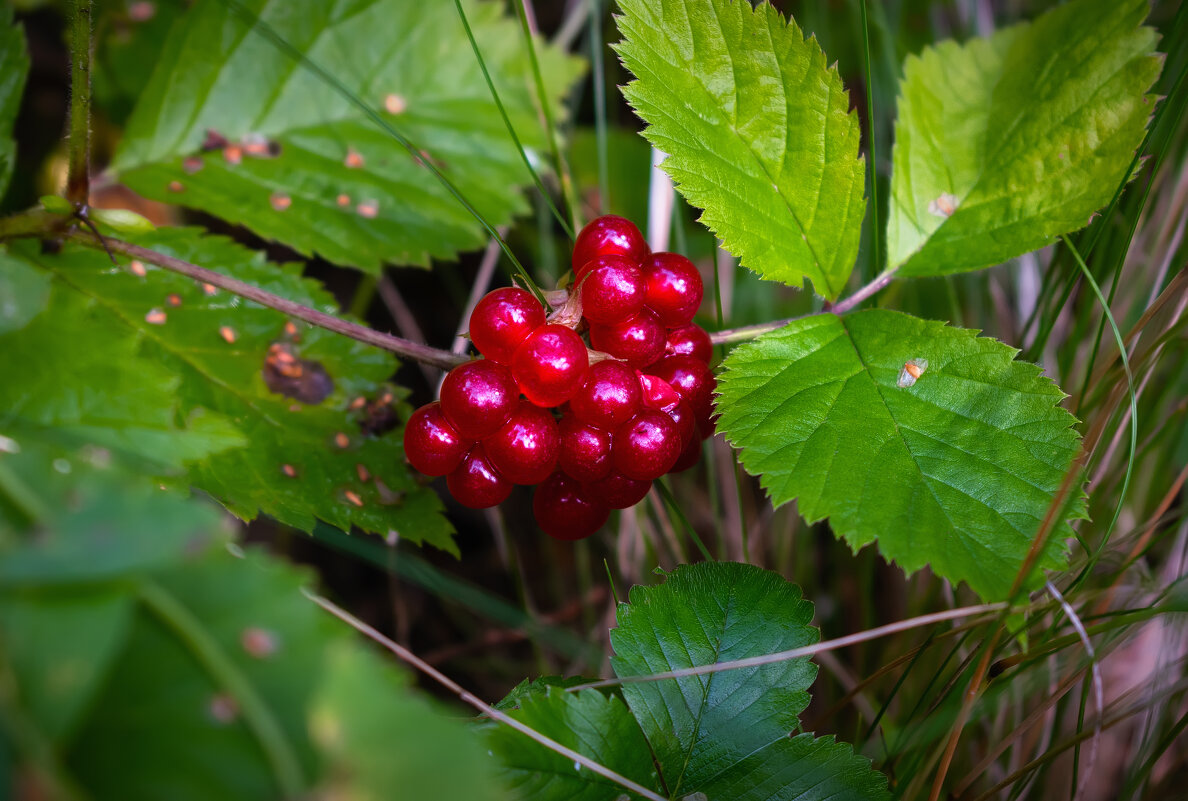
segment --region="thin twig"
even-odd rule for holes
[[[71,80],[71,100],[68,151],[68,173],[65,197],[80,211],[85,209],[89,200],[90,120],[92,0],[73,0],[72,8],[70,38]]]
[[[505,713],[490,706],[413,653],[327,599],[307,589],[302,589],[304,595],[325,610],[390,651],[400,659],[432,678],[463,701],[491,719],[515,729],[547,748],[587,768],[601,776],[651,801],[667,801],[665,798],[606,767],[540,733]]]
[[[862,302],[880,291],[888,285],[895,276],[897,268],[882,273],[869,283],[833,306],[831,310],[834,314],[841,315],[850,311]]]
[[[710,339],[713,344],[729,344],[752,339],[783,327],[795,321],[811,315],[803,315],[799,317],[789,318],[737,328],[722,330],[710,333]]]
[[[466,361],[465,357],[457,355],[375,330],[316,310],[271,293],[252,285],[176,258],[136,245],[108,237],[104,242],[111,251],[185,275],[198,281],[212,285],[311,324],[420,362],[448,370]],[[65,239],[93,248],[102,247],[90,233],[75,230],[64,233]]]
[[[1009,608],[1008,604],[1001,602],[947,610],[893,623],[858,633],[789,650],[736,660],[727,661],[647,675],[622,677],[591,682],[567,688],[567,692],[591,688],[598,688],[631,683],[642,683],[710,674],[718,672],[766,665],[798,658],[809,657],[822,652],[834,650],[920,627],[955,619],[1005,610]]]

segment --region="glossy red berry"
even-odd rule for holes
[[[636,264],[621,256],[599,256],[587,264],[581,283],[582,313],[591,323],[608,325],[621,323],[636,315],[644,305],[647,286],[643,273]]]
[[[679,403],[682,396],[665,380],[653,375],[641,373],[638,376],[638,382],[641,389],[641,398],[644,406],[663,411]]]
[[[465,439],[476,441],[492,434],[508,421],[519,404],[519,389],[508,368],[490,360],[474,360],[452,369],[441,384],[440,401],[444,416]]]
[[[702,301],[703,291],[701,278],[695,266],[684,256],[671,253],[655,253],[643,267],[647,282],[646,305],[654,311],[664,326],[671,328],[690,323]]]
[[[516,484],[536,484],[548,477],[556,468],[560,445],[559,430],[551,412],[520,399],[518,408],[507,424],[482,442],[492,465],[509,481]]]
[[[654,313],[645,307],[634,317],[623,323],[611,326],[592,325],[590,331],[591,343],[594,349],[602,351],[625,361],[632,367],[645,367],[663,355],[665,344],[665,330]]]
[[[698,325],[690,323],[670,329],[667,334],[665,351],[665,355],[688,355],[708,364],[711,360],[713,355],[713,345],[708,333]]]
[[[641,264],[647,257],[650,251],[640,231],[630,220],[614,215],[606,215],[594,219],[581,230],[576,238],[572,262],[575,275],[580,279],[584,273],[585,265],[598,256],[607,255],[619,255],[624,256],[634,263]]]
[[[634,506],[644,498],[651,487],[652,481],[633,479],[613,469],[607,476],[594,482],[583,484],[580,491],[583,498],[613,509],[624,509]]]
[[[611,455],[612,447],[612,437],[611,432],[586,423],[569,414],[564,417],[559,425],[560,445],[558,464],[562,471],[581,482],[592,482],[604,477],[609,473],[612,467]]]
[[[418,409],[412,414],[405,428],[403,440],[405,456],[415,469],[428,476],[441,476],[451,472],[457,467],[471,445],[470,441],[465,440],[444,416],[438,402],[433,402]]]
[[[665,474],[675,463],[683,447],[677,425],[668,415],[657,410],[645,409],[615,431],[612,453],[614,467],[628,477],[640,480],[652,480]]]
[[[587,348],[576,332],[564,326],[551,324],[542,326],[528,336],[516,351],[512,361],[512,371],[522,393],[535,404],[542,407],[559,406],[570,398],[580,386],[589,365]]]
[[[591,425],[611,431],[633,416],[638,411],[641,401],[641,387],[635,371],[624,363],[612,360],[604,360],[591,366],[582,385],[568,402],[573,415]]]
[[[663,412],[669,416],[676,425],[682,447],[690,440],[698,439],[697,421],[690,405],[667,381],[655,376],[640,374],[639,379],[643,396],[643,403],[645,407]]]
[[[492,291],[479,301],[471,315],[469,323],[471,341],[480,352],[489,359],[505,364],[510,364],[515,351],[531,332],[545,324],[545,310],[530,292],[516,287],[508,287]]]
[[[708,366],[694,357],[685,355],[667,356],[646,369],[648,373],[664,379],[688,401],[699,424],[708,423],[712,413],[712,397],[715,386],[715,380]]]
[[[465,457],[455,470],[447,476],[447,486],[453,497],[463,506],[478,509],[494,506],[506,500],[513,488],[513,483],[501,475],[488,459],[482,444],[476,444]]]
[[[561,472],[556,472],[536,489],[533,501],[534,518],[544,532],[555,539],[571,541],[588,537],[604,525],[609,517],[609,509],[604,505],[587,499],[580,491],[580,486],[577,481]]]

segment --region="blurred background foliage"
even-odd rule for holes
[[[72,773],[94,788],[114,787],[105,756],[115,743],[170,723],[167,711],[194,688],[195,652],[140,659],[164,626],[186,626],[169,612],[180,598],[212,624],[202,641],[234,656],[228,668],[269,698],[290,692],[309,718],[251,724],[291,732],[290,744],[227,768],[238,776],[281,775],[317,747],[323,781],[365,773],[375,789],[391,779],[366,773],[366,748],[400,749],[364,735],[368,702],[352,682],[400,683],[293,593],[309,575],[278,563],[302,564],[336,600],[490,702],[530,675],[608,673],[615,595],[697,556],[681,526],[655,495],[577,546],[552,541],[534,528],[524,487],[498,509],[479,513],[456,506],[441,492],[461,557],[399,539],[362,536],[318,522],[310,536],[264,516],[242,526],[199,499],[104,485],[123,474],[100,473],[67,441],[25,447],[15,468],[28,490],[27,505],[4,506],[5,536],[23,536],[51,517],[62,541],[5,553],[0,566],[0,631],[6,644],[55,633],[43,657],[69,674],[70,694],[50,693],[37,682],[57,680],[46,664],[25,664],[5,646],[0,703],[11,703],[21,676],[35,676],[27,703],[52,724],[41,743],[12,715],[0,748],[47,758],[0,781],[34,799],[44,778]],[[1188,775],[1188,639],[1181,617],[1155,614],[1185,607],[1188,513],[1183,487],[1188,456],[1188,369],[1182,279],[1186,265],[1188,15],[1176,0],[1155,0],[1149,23],[1159,30],[1166,63],[1156,89],[1165,107],[1143,150],[1147,157],[1113,214],[1071,237],[1107,295],[1120,329],[1143,334],[1132,360],[1138,392],[1138,454],[1128,464],[1126,382],[1100,308],[1069,250],[1060,244],[978,273],[893,283],[875,304],[975,328],[1022,351],[1071,395],[1065,405],[1102,438],[1088,467],[1089,512],[1069,574],[1079,578],[1068,597],[1096,638],[1092,660],[1058,604],[1043,605],[999,645],[993,683],[975,708],[950,773],[955,798],[1061,798],[1175,798]],[[235,221],[141,197],[102,177],[184,3],[99,0],[95,19],[94,205],[133,208],[160,224],[198,224],[284,262],[298,262],[348,310],[378,328],[447,349],[454,343],[469,295],[492,248],[433,260],[431,267],[389,266],[372,276],[264,240]],[[766,566],[800,585],[825,639],[976,600],[923,572],[906,579],[870,548],[854,554],[822,525],[805,525],[793,504],[775,510],[718,437],[697,468],[667,481],[685,516],[716,556]],[[822,656],[804,729],[846,739],[890,776],[896,796],[921,799],[959,707],[983,627],[942,627],[892,636]],[[879,207],[885,211],[896,93],[904,57],[939,39],[985,35],[1056,5],[1045,0],[904,0],[869,3],[869,53],[865,51],[860,0],[776,2],[836,60],[867,138],[867,92],[873,96]],[[550,0],[533,6],[541,36],[587,62],[560,133],[583,219],[610,210],[644,223],[649,216],[650,152],[617,88],[630,79],[605,44],[619,38],[605,0]],[[15,1],[33,63],[15,126],[19,156],[0,214],[23,210],[64,183],[69,77],[62,2]],[[709,330],[738,327],[813,311],[814,298],[737,269],[678,196],[669,245],[696,260],[710,289],[698,321]],[[526,191],[508,235],[510,246],[542,285],[553,286],[568,268],[569,243],[535,190]],[[441,373],[405,361],[392,378],[414,405],[431,400]],[[152,752],[145,750],[142,789],[119,797],[157,797]],[[855,283],[874,274],[869,213]],[[1102,674],[1107,729],[1099,734],[1091,670]],[[1107,552],[1093,553],[1103,529],[1120,506],[1117,528]],[[72,521],[61,509],[64,492],[82,493],[85,503]],[[1169,286],[1174,297],[1152,320],[1143,314]],[[392,703],[414,706],[397,714],[422,715],[421,703],[397,692]],[[243,743],[211,739],[211,753],[230,754]],[[110,517],[120,535],[87,540]],[[234,715],[205,693],[211,719]],[[475,766],[474,795],[492,791]],[[452,19],[453,4],[438,0],[434,14]],[[252,778],[235,791],[257,798]],[[64,751],[68,770],[52,761]]]

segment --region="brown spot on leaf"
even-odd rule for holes
[[[348,168],[362,168],[364,165],[364,160],[363,156],[352,148],[347,150],[348,151],[343,164]]]
[[[145,265],[140,260],[132,260],[129,265],[129,269],[131,273],[139,277],[144,277],[147,272]]]
[[[363,501],[359,495],[352,491],[348,490],[344,492],[345,498],[351,503],[357,507],[361,507],[364,505]]]
[[[174,307],[178,307],[182,304],[182,300],[181,296],[175,293],[172,293],[167,296],[166,301],[167,305]]]
[[[205,163],[201,157],[195,156],[191,156],[184,159],[182,166],[184,171],[188,174],[192,174],[196,173],[202,169]]]
[[[274,193],[270,198],[270,203],[273,209],[277,211],[282,211],[286,210],[291,206],[292,200],[288,195],[278,193]]]
[[[356,406],[357,401],[351,405],[352,409],[360,411],[358,422],[360,432],[367,436],[379,436],[397,427],[400,422],[396,409],[392,404],[393,398],[392,393],[386,392],[378,399],[366,400],[362,407]]]
[[[230,144],[228,139],[218,132],[213,129],[207,129],[201,149],[206,152],[225,149]]]
[[[238,717],[239,711],[238,702],[228,693],[220,692],[211,696],[208,705],[208,715],[216,722],[222,724],[230,724]]]
[[[242,148],[238,145],[229,145],[223,149],[223,158],[228,164],[237,165],[242,162],[243,154]]]
[[[346,207],[350,205],[351,199],[349,195],[342,193],[337,196],[336,201],[337,205],[341,207]]]
[[[180,181],[174,180],[169,182],[168,186],[168,190],[173,193],[179,193],[184,191],[184,185]]]
[[[360,202],[355,209],[360,216],[371,219],[377,217],[379,211],[378,202],[373,200]]]
[[[370,473],[363,464],[360,463],[356,465],[356,471],[360,481],[365,482],[369,481],[370,477]]]
[[[234,329],[229,326],[222,326],[219,330],[219,334],[227,343],[231,344],[235,342],[237,338],[237,335]]]
[[[157,9],[155,3],[144,0],[131,3],[128,7],[128,16],[131,21],[136,22],[144,22],[150,20],[155,16]]]
[[[154,308],[147,313],[145,317],[146,322],[153,325],[163,325],[167,319],[167,315],[163,310]]]
[[[385,97],[384,104],[386,110],[391,114],[395,115],[403,113],[407,108],[407,101],[400,95],[394,93],[390,93]]]
[[[269,348],[263,367],[262,375],[265,383],[272,392],[292,398],[306,404],[316,404],[321,402],[333,392],[335,383],[322,364],[316,361],[299,358],[294,351],[293,345],[286,342],[274,342]]]
[[[217,293],[217,289],[214,285],[207,283],[202,284],[202,288],[205,294],[209,296],[213,296]]]
[[[350,440],[348,435],[342,432],[337,432],[334,438],[335,445],[340,449],[344,449],[348,448],[350,444]]]
[[[289,478],[295,478],[297,475],[297,471],[292,465],[288,464],[284,464],[281,468],[282,472]]]
[[[240,637],[240,643],[246,653],[250,656],[257,659],[264,659],[274,654],[279,650],[280,644],[279,636],[274,632],[258,627],[250,627],[243,630]]]

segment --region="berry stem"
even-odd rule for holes
[[[176,258],[136,245],[116,239],[106,238],[105,242],[110,251],[162,267],[227,291],[311,324],[419,362],[447,370],[469,360],[466,356],[451,353],[388,334],[316,310],[271,293],[252,285]],[[72,229],[62,235],[65,239],[100,250],[103,246],[91,233]],[[16,235],[28,235],[47,232],[26,231]]]
[[[74,205],[76,210],[83,210],[87,206],[89,197],[90,117],[91,82],[91,52],[92,0],[73,0],[71,6],[72,16],[70,34],[71,99],[68,150],[68,170],[66,197]]]

